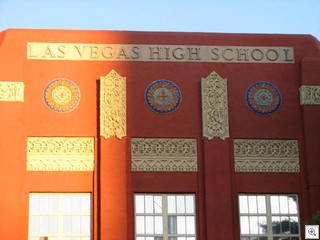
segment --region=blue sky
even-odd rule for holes
[[[10,28],[29,28],[62,29],[105,30],[159,31],[196,32],[246,33],[310,34],[320,39],[320,0],[210,0],[131,0],[117,0],[113,1],[107,0],[0,0],[0,31]]]

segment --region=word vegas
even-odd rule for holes
[[[214,62],[247,63],[294,63],[294,52],[292,47],[268,47],[236,46],[202,46],[170,45],[144,45],[122,44],[84,44],[70,43],[27,43],[27,59],[54,60],[82,60],[105,61],[151,61],[174,62]]]

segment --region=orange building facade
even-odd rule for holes
[[[248,240],[305,239],[300,222],[308,219],[320,209],[320,45],[318,40],[309,35],[280,35],[136,32],[107,31],[32,30],[10,29],[0,33],[0,107],[1,111],[0,158],[1,214],[0,239],[103,240],[176,240],[235,239]]]

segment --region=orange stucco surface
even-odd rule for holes
[[[300,106],[298,89],[302,85],[320,86],[320,57],[319,42],[311,36],[305,35],[212,34],[208,33],[172,33],[105,31],[36,30],[10,29],[0,33],[0,81],[25,82],[24,102],[0,102],[0,213],[0,240],[28,239],[29,192],[91,192],[93,197],[93,239],[114,240],[134,239],[134,225],[133,194],[155,192],[195,193],[197,202],[197,239],[239,239],[238,193],[298,193],[300,218],[307,219],[320,208],[320,105]],[[150,44],[216,46],[284,46],[294,48],[294,63],[286,64],[257,63],[183,62],[101,61],[43,60],[27,59],[27,42],[107,44]],[[26,170],[27,137],[95,137],[95,170],[84,172],[39,172]],[[131,172],[131,138],[148,138],[196,138],[198,151],[198,172],[187,173],[153,172]],[[298,139],[299,145],[300,173],[235,173],[233,161],[233,140],[238,138],[259,139]],[[127,136],[120,140],[115,137],[105,139],[99,135],[99,86],[100,76],[104,76],[114,69],[126,80]],[[201,78],[205,78],[214,71],[228,81],[228,105],[230,137],[225,140],[215,138],[211,140],[202,138]],[[182,96],[181,106],[171,114],[161,114],[150,111],[143,96],[149,84],[158,79],[169,79],[179,86]],[[49,82],[57,78],[66,78],[76,82],[81,92],[81,100],[77,108],[67,113],[55,113],[44,102],[44,89]],[[283,102],[276,112],[267,116],[259,116],[250,110],[245,101],[245,93],[249,86],[258,81],[268,81],[274,83],[281,92]]]

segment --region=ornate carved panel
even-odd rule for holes
[[[73,137],[68,138],[62,137],[28,137],[27,148],[27,170],[30,171],[94,171],[94,138],[90,137],[81,137],[83,138]]]
[[[298,142],[297,140],[277,140],[255,139],[234,139],[234,146],[235,170],[237,172],[300,172]]]
[[[207,78],[202,78],[201,82],[202,100],[202,118],[203,132],[203,136],[210,140],[214,138],[214,137],[218,137],[223,140],[229,137],[229,130],[228,109],[227,80],[220,77],[216,72],[212,72]]]
[[[132,166],[132,171],[167,172],[197,172],[197,144],[196,139],[167,138],[134,138],[131,140]]]
[[[300,92],[300,105],[320,105],[320,86],[309,86],[303,85],[305,86],[301,86],[299,90]]]
[[[111,136],[115,136],[120,139],[126,136],[126,78],[119,75],[116,71],[112,70],[105,77],[101,75],[100,82],[100,135],[105,138],[109,138]]]
[[[24,102],[24,82],[12,82],[0,81],[0,101],[20,102]]]

